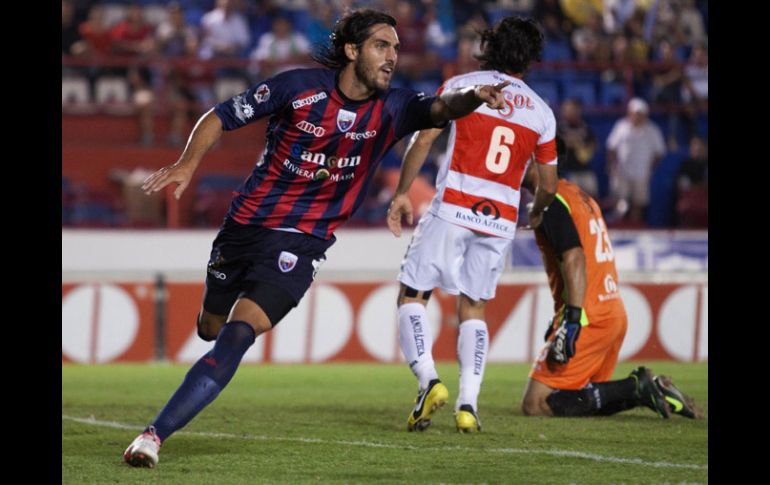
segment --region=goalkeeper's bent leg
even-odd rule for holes
[[[638,401],[635,396],[636,385],[633,379],[628,378],[620,380],[597,383],[592,383],[580,390],[556,390],[546,398],[546,402],[556,416],[608,416],[637,406]]]

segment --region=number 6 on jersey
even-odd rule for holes
[[[511,154],[510,146],[514,145],[515,135],[513,130],[505,126],[498,126],[494,128],[491,136],[490,145],[486,158],[486,165],[487,169],[496,174],[501,174],[505,172],[509,165]]]

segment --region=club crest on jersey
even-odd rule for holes
[[[278,265],[280,270],[285,273],[293,270],[297,262],[298,257],[290,252],[282,251],[279,256]]]
[[[270,88],[265,84],[261,84],[254,93],[254,97],[257,103],[262,103],[268,100],[270,96]]]
[[[345,132],[349,130],[354,124],[357,117],[357,113],[349,111],[343,109],[339,109],[337,117],[337,126],[340,131]]]

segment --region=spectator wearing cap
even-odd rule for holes
[[[666,150],[662,133],[659,127],[648,118],[649,110],[647,102],[640,98],[632,98],[628,103],[626,116],[618,120],[613,127],[606,142],[607,152],[607,169],[610,181],[610,190],[612,198],[617,202],[617,210],[634,224],[640,226],[643,222],[644,212],[649,202],[649,186],[652,173],[664,155]]]

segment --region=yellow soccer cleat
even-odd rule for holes
[[[481,431],[481,426],[480,421],[472,406],[464,403],[455,413],[455,419],[458,432],[465,433],[471,433]]]
[[[419,393],[416,399],[416,404],[413,411],[409,414],[407,425],[409,432],[414,430],[423,431],[431,425],[431,418],[435,411],[441,407],[448,401],[449,396],[448,389],[438,378],[430,381],[427,389]]]

